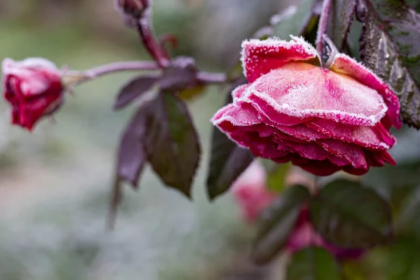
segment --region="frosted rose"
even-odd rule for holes
[[[31,130],[36,122],[42,117],[51,113],[61,105],[63,97],[63,87],[61,81],[61,74],[53,63],[47,60],[39,58],[30,58],[17,63],[11,59],[5,59],[3,62],[3,83],[4,97],[12,106],[12,123],[23,127],[29,130]]]
[[[370,71],[346,55],[338,53],[329,70],[319,67],[318,52],[301,38],[293,37],[291,42],[274,39],[245,41],[242,45],[243,49],[242,56],[244,72],[250,83],[239,87],[233,91],[233,102],[219,110],[212,119],[213,123],[239,145],[249,149],[257,156],[271,159],[279,163],[290,162],[316,175],[329,175],[341,169],[352,174],[361,175],[367,172],[371,166],[381,166],[396,163],[387,151],[396,143],[395,139],[389,132],[391,125],[401,128],[401,121],[399,115],[400,106],[398,99],[388,86]]]

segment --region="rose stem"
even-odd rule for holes
[[[324,0],[323,3],[320,17],[318,29],[317,31],[316,48],[319,54],[321,59],[321,63],[323,63],[323,35],[324,35],[326,31],[329,14],[331,5],[331,0]]]
[[[101,76],[114,73],[128,71],[139,71],[146,70],[151,71],[156,70],[160,70],[159,66],[154,62],[150,61],[129,61],[127,62],[118,62],[104,65],[100,66],[84,71],[68,71],[65,75],[78,77],[77,76],[84,77],[77,82],[79,83],[87,81],[92,80]],[[201,82],[207,84],[220,84],[228,82],[227,76],[223,73],[218,73],[198,72],[197,79]]]

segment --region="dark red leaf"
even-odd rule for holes
[[[136,78],[131,81],[121,89],[120,93],[118,94],[117,99],[114,105],[114,109],[119,109],[123,108],[131,103],[136,99],[142,95],[150,90],[158,80],[158,77],[150,76],[142,76]]]
[[[148,103],[138,109],[124,132],[119,146],[117,172],[120,179],[130,183],[134,186],[137,186],[138,179],[146,161],[146,155],[143,142],[145,141],[146,131],[146,123],[152,107],[152,103]]]
[[[232,141],[223,133],[216,128],[214,128],[213,132],[211,154],[209,171],[207,179],[207,192],[210,199],[213,200],[218,196],[229,190],[230,186],[243,171],[247,168],[254,158],[253,154],[248,150],[240,147]],[[238,86],[247,81],[244,77],[234,86]],[[232,98],[230,92],[229,93],[226,103],[232,103]]]
[[[191,198],[191,185],[199,163],[200,155],[200,148],[197,134],[185,104],[177,97],[171,93],[161,92],[153,102],[153,106],[147,122],[147,135],[145,145],[149,162],[154,170],[165,184],[172,188],[179,190],[187,196]]]

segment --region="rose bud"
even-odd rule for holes
[[[41,118],[55,111],[61,104],[63,100],[63,94],[64,88],[61,81],[61,73],[51,61],[39,58],[29,58],[19,62],[16,62],[8,58],[3,61],[3,83],[4,97],[12,106],[12,123],[27,129],[31,130],[36,122]]]
[[[277,39],[245,41],[242,45],[242,58],[244,71],[249,83],[233,90],[233,103],[222,108],[214,116],[211,122],[240,146],[250,149],[256,156],[267,158],[279,163],[290,162],[316,175],[329,175],[340,170],[356,175],[361,175],[367,172],[371,166],[381,166],[396,163],[387,151],[397,142],[389,132],[390,126],[400,128],[402,124],[399,115],[400,105],[397,97],[388,86],[369,70],[351,58],[343,54],[337,54],[331,64],[330,69],[321,68],[318,52],[301,38],[293,37],[289,42]]]
[[[255,222],[258,218],[262,210],[271,204],[276,197],[276,194],[269,192],[266,188],[266,184],[267,176],[263,166],[260,162],[254,161],[235,181],[231,186],[231,190],[238,205],[241,210],[243,218],[247,221],[251,223]]]

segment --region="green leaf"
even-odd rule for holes
[[[390,247],[390,253],[388,257],[388,261],[385,270],[386,280],[415,280],[419,279],[420,271],[420,265],[419,267],[420,259],[420,243],[418,238],[412,237],[400,237],[397,242]]]
[[[261,224],[260,222],[257,238],[253,247],[252,258],[258,263],[266,263],[273,259],[278,252],[282,250],[288,239],[290,233],[295,225],[298,216],[302,206],[310,197],[308,189],[299,185],[298,185],[287,188],[278,198],[261,216]]]
[[[211,147],[210,165],[207,180],[207,192],[210,199],[213,200],[220,195],[226,192],[237,178],[251,163],[254,159],[254,156],[251,151],[240,147],[214,126]],[[231,103],[232,99],[231,95],[229,92],[226,104]]]
[[[420,128],[420,19],[420,15],[406,5],[404,1],[400,0],[364,0],[366,7],[359,13],[361,18],[363,18],[364,26],[361,38],[361,57],[364,63],[393,88],[400,100],[401,108],[401,114],[405,123]]]
[[[351,25],[353,20],[356,7],[356,0],[336,0],[331,2],[330,10],[329,12],[327,24],[326,33],[333,42],[339,51],[342,50],[346,42],[347,37]]]
[[[197,134],[185,104],[178,98],[171,93],[161,92],[155,100],[147,124],[147,135],[145,145],[147,153],[148,159],[153,169],[160,177],[165,184],[180,191],[190,198],[191,195],[191,187],[192,181],[199,163],[200,153],[200,148]]]
[[[311,248],[306,248],[294,254],[290,264],[287,270],[287,280],[338,280],[342,279],[340,266],[331,254],[326,250],[322,248],[314,247],[309,247]]]
[[[317,230],[325,240],[337,246],[345,248],[366,248],[386,243],[392,235],[392,229],[391,208],[384,199],[371,189],[366,188],[356,182],[344,180],[337,180],[325,186],[314,198],[310,205],[311,220]]]
[[[412,194],[407,199],[404,204],[400,214],[397,218],[396,227],[399,233],[410,234],[414,234],[420,238],[420,214],[419,216],[420,210],[420,188],[418,188],[414,191],[410,193]]]

